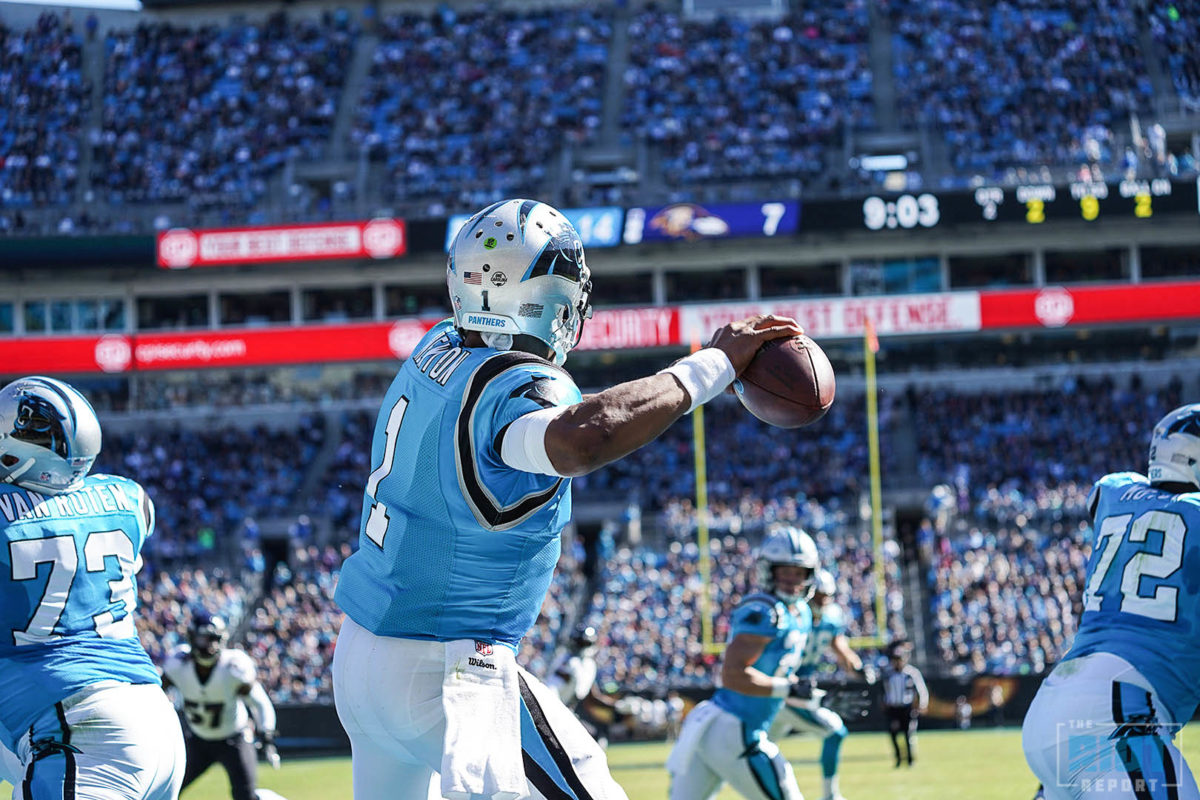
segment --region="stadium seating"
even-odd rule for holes
[[[10,211],[40,206],[70,203],[77,185],[83,123],[91,106],[90,83],[81,72],[82,38],[55,13],[43,13],[34,27],[18,31],[0,23],[0,205],[6,212],[0,215],[0,230],[10,230],[16,222]]]
[[[303,416],[295,429],[273,431],[259,425],[245,430],[232,426],[201,432],[169,426],[148,428],[122,435],[110,432],[95,470],[134,477],[147,489],[156,506],[156,532],[143,549],[147,561],[167,567],[241,553],[240,535],[247,519],[281,514],[291,509],[304,474],[303,467],[319,448],[325,427]]]
[[[641,142],[649,148],[639,185],[621,190],[627,200],[664,189],[675,198],[738,196],[739,184],[818,194],[859,185],[862,178],[843,161],[847,133],[878,130],[879,120],[896,117],[900,133],[935,133],[926,182],[946,185],[1070,177],[1113,178],[1148,163],[1158,174],[1193,174],[1195,158],[1138,140],[1126,122],[1132,113],[1149,132],[1158,108],[1200,106],[1200,63],[1194,49],[1200,12],[1194,0],[1141,8],[1134,0],[1013,2],[992,11],[970,0],[896,0],[873,19],[864,0],[810,0],[780,19],[688,18],[653,5],[620,14],[613,7],[405,11],[370,20],[371,37],[362,36],[360,16],[347,11],[201,24],[162,20],[110,30],[103,39],[102,107],[93,111],[91,87],[81,68],[85,43],[60,17],[48,12],[29,30],[2,29],[0,140],[6,153],[0,176],[0,231],[21,229],[21,209],[66,207],[88,198],[65,231],[133,231],[154,218],[121,214],[129,205],[186,204],[187,214],[234,224],[332,216],[329,202],[301,202],[281,178],[286,162],[320,164],[337,152],[343,173],[362,155],[382,166],[343,192],[372,207],[391,205],[439,213],[470,209],[501,196],[545,193],[571,162],[568,152],[599,145],[637,159]],[[370,63],[364,79],[350,81],[350,66],[361,46]],[[892,71],[881,85],[871,66],[890,51]],[[621,26],[629,49],[612,50]]]
[[[599,128],[611,23],[603,12],[579,8],[513,12],[485,9],[459,12],[443,6],[435,15],[397,14],[383,18],[378,48],[350,137],[351,145],[386,163],[388,177],[380,193],[384,200],[436,202],[452,208],[474,208],[504,197],[537,195],[558,150],[566,144],[582,145],[591,142]]]
[[[954,176],[965,182],[975,175],[997,182],[1035,165],[1066,168],[1095,165],[1103,169],[1095,175],[1113,174],[1122,154],[1113,150],[1114,130],[1132,113],[1148,112],[1153,89],[1139,48],[1135,4],[1124,0],[1099,5],[1081,0],[1010,3],[994,9],[968,0],[902,0],[890,3],[898,112],[907,127],[925,126],[940,132],[946,141]]]
[[[275,15],[262,24],[238,23],[185,27],[166,22],[145,23],[132,30],[112,31],[105,40],[106,62],[103,120],[93,164],[92,185],[99,196],[113,204],[187,201],[194,212],[216,207],[231,212],[230,221],[257,222],[255,208],[267,193],[267,180],[290,158],[310,161],[320,158],[326,151],[356,32],[345,17],[329,15],[319,21]],[[165,115],[172,124],[161,124]]]
[[[685,20],[669,12],[649,10],[630,22],[631,60],[625,73],[626,101],[622,122],[630,137],[647,140],[662,150],[664,177],[672,187],[760,178],[801,179],[807,186],[842,171],[830,161],[847,129],[870,128],[874,122],[867,40],[868,34],[866,2],[838,3],[836,15],[813,8],[793,14],[778,22],[726,17],[703,21]]]

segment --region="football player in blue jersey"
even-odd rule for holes
[[[731,628],[721,668],[721,686],[711,700],[700,703],[686,718],[666,765],[671,775],[670,800],[702,800],[714,797],[724,781],[749,800],[800,800],[801,796],[792,768],[766,733],[786,698],[810,699],[813,685],[796,677],[812,626],[812,613],[805,601],[810,598],[819,561],[816,545],[808,534],[794,527],[782,527],[769,532],[756,556],[757,581],[761,591],[747,596],[732,613]]]
[[[537,617],[559,555],[561,531],[571,517],[570,477],[586,474],[650,442],[686,413],[725,390],[767,340],[793,335],[801,328],[789,319],[761,315],[718,329],[709,345],[658,373],[584,397],[562,366],[591,314],[591,277],[579,235],[561,212],[537,201],[517,199],[492,204],[471,217],[454,237],[448,257],[447,280],[454,315],[424,335],[388,390],[376,425],[357,550],[343,565],[335,599],[347,614],[334,655],[333,674],[336,708],[352,743],[354,794],[359,800],[422,796],[435,772],[444,796],[625,798],[611,777],[603,752],[553,691],[515,664],[516,648]]]
[[[808,604],[812,612],[813,627],[796,674],[800,681],[815,681],[817,670],[826,652],[831,652],[843,669],[860,674],[868,684],[875,682],[874,672],[851,648],[845,635],[846,623],[843,610],[836,602],[837,584],[833,574],[824,568],[816,572],[814,593]],[[771,728],[770,739],[777,740],[794,733],[810,733],[823,739],[821,762],[824,785],[823,800],[844,800],[839,792],[838,775],[842,742],[849,733],[838,713],[820,704],[824,693],[815,688],[809,699],[788,699],[780,710]]]
[[[178,718],[162,690],[156,669],[140,644],[133,620],[137,599],[135,575],[141,565],[140,550],[154,528],[154,507],[141,485],[123,477],[89,473],[101,446],[101,426],[89,402],[72,386],[51,378],[27,377],[0,388],[0,726],[9,732],[5,746],[17,754],[23,766],[23,797],[29,800],[60,800],[71,797],[171,800],[177,796],[184,769],[184,743]]]
[[[1069,652],[1043,683],[1026,716],[1023,727],[1023,745],[1027,761],[1044,786],[1045,798],[1128,798],[1132,800],[1196,800],[1199,796],[1195,779],[1174,742],[1174,735],[1193,715],[1200,700],[1200,403],[1174,409],[1155,426],[1150,440],[1148,477],[1131,471],[1105,475],[1095,483],[1088,501],[1095,537],[1087,571],[1079,630]]]

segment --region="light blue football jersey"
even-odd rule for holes
[[[1173,494],[1151,487],[1146,476],[1128,472],[1105,475],[1095,484],[1090,497],[1095,537],[1084,590],[1084,608],[1075,642],[1064,660],[1099,652],[1113,653],[1129,662],[1152,684],[1172,720],[1182,724],[1191,718],[1200,700],[1200,492]]]
[[[127,478],[95,474],[87,477],[79,490],[49,497],[8,484],[0,484],[0,724],[14,736],[27,730],[39,713],[93,683],[109,680],[135,684],[160,683],[157,672],[138,640],[133,618],[137,597],[135,573],[141,568],[140,550],[154,527],[154,506],[142,487]],[[15,740],[6,742],[15,751]]]
[[[575,404],[583,398],[569,375],[546,360],[526,353],[466,347],[449,319],[428,332],[399,371],[384,400],[375,431],[357,551],[344,562],[334,599],[353,620],[379,636],[445,641],[471,638],[515,647],[536,620],[560,553],[560,532],[571,516],[570,479],[515,471],[500,460],[500,443],[509,423],[537,409]]]
[[[774,596],[758,593],[746,597],[731,615],[731,628],[728,641],[732,641],[739,633],[772,638],[752,667],[770,676],[785,677],[794,673],[799,666],[807,639],[812,630],[812,614],[806,603],[800,603],[792,608]],[[739,717],[744,722],[744,732],[748,739],[767,729],[784,702],[784,698],[750,696],[721,687],[714,694],[713,703]]]
[[[844,613],[840,606],[831,601],[824,606],[819,621],[814,616],[812,632],[808,639],[802,655],[801,662],[797,670],[797,674],[804,677],[811,675],[815,672],[837,636],[843,634],[846,627]]]

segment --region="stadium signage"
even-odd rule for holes
[[[745,237],[770,237],[794,234],[798,228],[800,220],[800,204],[796,201],[772,201],[757,203],[715,204],[680,203],[663,206],[629,208],[626,214],[623,235],[624,244],[631,245],[654,241],[696,241],[702,239]]]
[[[865,298],[831,298],[823,300],[779,300],[745,303],[680,307],[680,333],[683,341],[704,340],[718,327],[756,313],[773,313],[793,317],[816,339],[861,336],[868,319],[873,321],[878,335],[978,331],[981,327],[979,292],[958,292]]]
[[[1029,184],[1012,187],[984,186],[966,191],[938,191],[934,193],[872,195],[867,198],[805,202],[802,234],[860,230],[872,231],[941,229],[957,225],[1003,223],[1030,225],[1063,222],[1102,224],[1111,220],[1150,220],[1168,215],[1197,214],[1200,210],[1200,181],[1128,180],[1111,183],[1080,181],[1061,186],[1049,184]]]
[[[967,333],[983,330],[1028,330],[1086,325],[1141,323],[1200,318],[1200,284],[1200,280],[1136,285],[1128,284],[867,297],[838,297],[814,300],[783,300],[601,310],[585,327],[580,349],[609,350],[685,346],[706,340],[716,328],[752,313],[772,312],[796,317],[815,339],[858,338],[869,319],[880,336]],[[437,318],[408,318],[391,322],[199,331],[164,334],[113,334],[73,337],[31,337],[0,339],[0,373],[8,375],[44,373],[60,375],[160,370],[377,361],[406,358]]]
[[[356,222],[197,230],[181,228],[160,232],[157,237],[156,257],[159,267],[171,269],[238,264],[369,258],[381,259],[403,256],[407,249],[405,221],[401,219],[379,218],[368,221]]]

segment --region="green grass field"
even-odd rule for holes
[[[1022,759],[1019,728],[957,732],[923,732],[919,738],[919,760],[913,768],[894,769],[889,741],[884,733],[854,734],[845,741],[840,788],[848,800],[1030,800],[1037,785]],[[349,758],[286,761],[280,772],[262,769],[259,782],[291,800],[349,800],[351,783]],[[608,753],[614,776],[626,790],[631,800],[665,800],[669,781],[663,765],[669,749],[666,743],[612,745]],[[795,737],[782,743],[783,750],[793,763],[806,800],[819,800],[821,786],[818,762],[819,745],[815,739]],[[183,800],[229,800],[228,780],[219,767],[210,770],[182,796]],[[1200,763],[1200,737],[1193,737],[1181,736],[1184,755],[1191,763]],[[720,793],[719,800],[735,800],[738,796],[727,788]],[[411,800],[398,795],[395,800]]]

